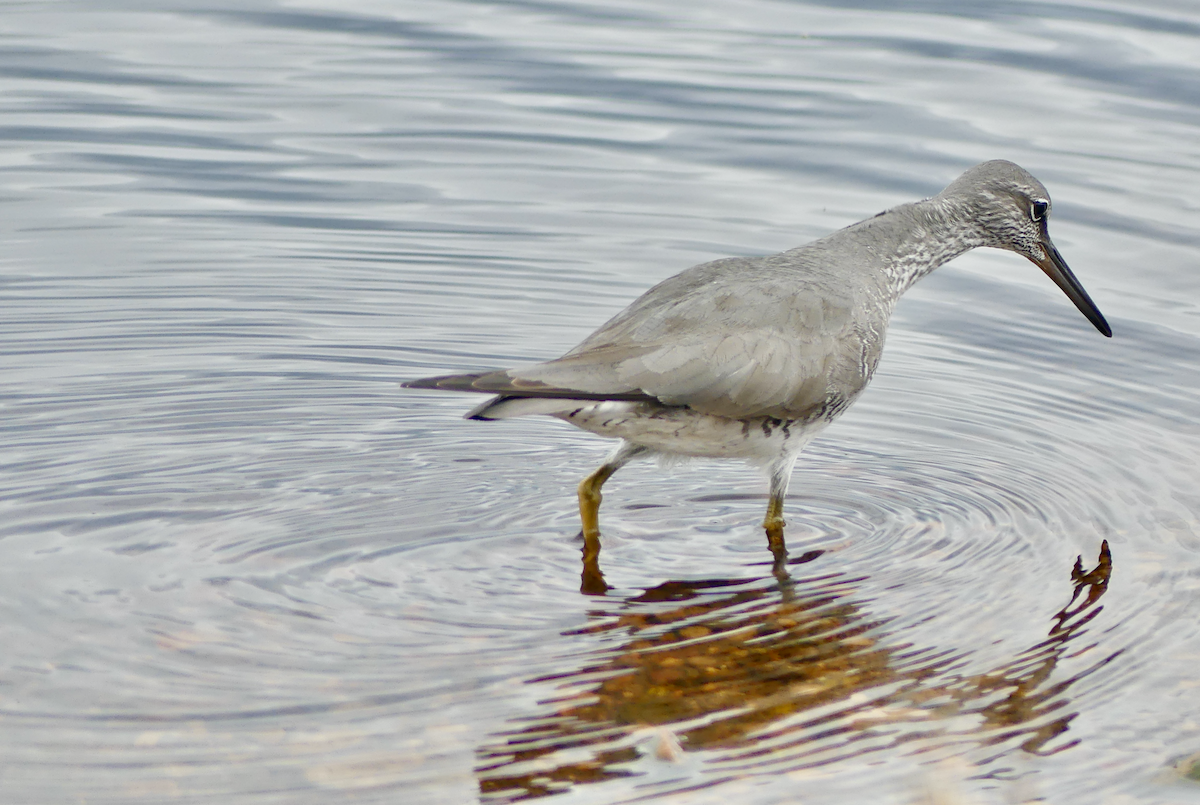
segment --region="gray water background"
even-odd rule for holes
[[[1026,166],[1051,189],[1055,241],[1114,327],[1103,340],[1036,268],[1012,254],[973,252],[920,283],[899,305],[879,374],[865,397],[801,457],[787,506],[791,552],[826,551],[793,571],[799,597],[840,596],[869,628],[860,637],[940,691],[1037,654],[1072,592],[1071,564],[1112,546],[1112,583],[1037,684],[1049,701],[1026,725],[1068,724],[1041,752],[974,715],[896,704],[901,682],[824,706],[829,725],[872,723],[853,746],[787,715],[753,761],[682,742],[682,759],[659,761],[635,723],[607,724],[591,746],[549,747],[545,769],[591,763],[617,772],[599,782],[558,783],[560,802],[915,802],[930,785],[972,802],[1192,802],[1200,793],[1174,769],[1200,748],[1200,400],[1200,10],[1191,2],[607,2],[8,2],[0,8],[0,795],[2,803],[476,802],[512,734],[562,709],[552,700],[596,684],[589,671],[630,648],[619,618],[657,610],[645,592],[704,579],[755,586],[773,607],[787,601],[764,566],[762,478],[736,463],[630,466],[605,489],[605,598],[580,595],[574,484],[609,450],[606,442],[551,422],[468,423],[458,418],[475,399],[400,390],[400,379],[524,363],[559,355],[656,281],[702,260],[785,250],[898,203],[933,194],[972,163],[1002,156]],[[611,762],[588,754],[607,741],[626,750]],[[529,791],[503,788],[483,794],[502,801]]]

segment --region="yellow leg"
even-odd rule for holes
[[[603,595],[609,589],[599,565],[598,559],[600,551],[600,542],[598,537],[589,538],[585,536],[582,553],[581,592],[588,595]]]
[[[601,547],[598,517],[599,507],[602,499],[601,486],[617,470],[606,463],[583,480],[578,487],[578,493],[584,543],[582,554],[581,592],[590,595],[603,595],[608,589],[598,562]]]
[[[777,563],[785,560],[787,555],[784,537],[784,530],[785,522],[782,515],[784,499],[782,495],[772,494],[769,499],[767,511],[763,524],[768,540],[769,546]]]
[[[791,473],[797,454],[782,455],[770,468],[770,492],[767,510],[763,525],[767,535],[769,547],[774,557],[775,570],[780,573],[786,567],[787,553],[784,537],[783,507]]]
[[[619,467],[606,463],[584,479],[578,486],[578,496],[583,535],[585,539],[585,543],[590,540],[598,541],[600,535],[598,515],[600,505],[602,500],[601,487],[616,471]]]
[[[632,458],[647,452],[646,448],[623,442],[616,452],[602,465],[579,484],[577,490],[584,543],[583,552],[583,570],[581,580],[581,591],[587,594],[603,594],[608,588],[600,569],[598,560],[601,548],[599,522],[599,510],[602,499],[601,488],[605,482]]]

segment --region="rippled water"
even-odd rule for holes
[[[1189,802],[1199,797],[1200,691],[1200,292],[1200,15],[1192,3],[773,3],[280,3],[10,3],[0,28],[1,281],[0,802],[500,802],[555,793],[562,802]],[[398,380],[544,359],[562,353],[652,283],[701,260],[785,250],[894,204],[932,194],[972,163],[997,156],[1021,162],[1054,193],[1056,242],[1114,327],[1103,340],[1036,269],[1011,254],[974,252],[922,282],[900,305],[874,387],[800,459],[787,504],[790,574],[773,576],[761,529],[765,483],[739,464],[631,465],[605,487],[605,596],[581,596],[574,486],[609,449],[603,441],[548,421],[462,422],[469,398],[400,390]]]

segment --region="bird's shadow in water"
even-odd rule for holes
[[[1119,652],[1104,653],[1100,645],[1071,646],[1098,614],[1113,566],[1106,541],[1094,568],[1086,573],[1079,558],[1070,572],[1071,600],[1051,618],[1048,636],[984,673],[961,674],[965,653],[907,643],[856,599],[865,578],[832,573],[795,578],[777,564],[772,574],[753,578],[668,581],[625,597],[599,598],[586,626],[563,634],[575,642],[583,635],[595,642],[595,649],[560,672],[526,680],[547,689],[540,714],[517,719],[509,730],[494,736],[477,750],[480,794],[488,802],[508,802],[560,793],[575,785],[638,777],[640,795],[685,790],[739,777],[808,769],[912,743],[913,751],[940,746],[984,766],[1014,750],[1046,755],[1075,745],[1065,734],[1075,716],[1068,693],[1073,683],[1112,660]],[[1070,647],[1072,673],[1065,678],[1051,678]],[[797,559],[810,572],[819,551]]]

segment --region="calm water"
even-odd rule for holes
[[[1190,757],[1200,749],[1200,83],[1200,10],[1191,2],[908,3],[662,2],[114,2],[7,3],[0,18],[0,261],[0,467],[0,801],[7,803],[498,803],[554,793],[565,803],[969,802],[1196,802]],[[1023,163],[1055,194],[1054,238],[1115,329],[1102,339],[1036,268],[1009,253],[972,253],[923,282],[901,303],[873,389],[801,457],[788,506],[791,578],[772,577],[761,528],[765,483],[743,465],[630,466],[607,488],[603,597],[581,595],[574,486],[610,446],[552,421],[462,422],[467,398],[400,390],[398,380],[545,359],[563,352],[654,282],[701,260],[785,250],[897,203],[933,194],[970,164],[997,156]]]

